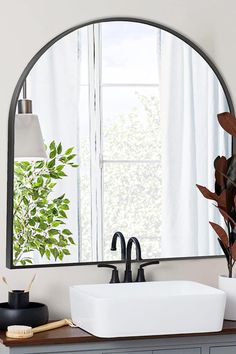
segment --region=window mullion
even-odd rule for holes
[[[91,167],[91,231],[92,253],[92,257],[94,261],[101,260],[103,259],[103,251],[102,228],[101,218],[102,208],[102,194],[101,192],[102,180],[100,160],[101,154],[101,94],[100,90],[101,84],[101,65],[100,54],[101,50],[100,31],[100,24],[94,24],[88,28],[88,34],[89,66],[89,102],[90,124],[90,141],[91,159],[90,163]]]

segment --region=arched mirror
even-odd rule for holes
[[[8,218],[7,261],[9,267],[25,267],[70,264],[83,264],[104,261],[119,261],[121,257],[120,250],[111,251],[111,240],[114,233],[120,230],[126,238],[136,236],[140,241],[143,259],[213,256],[222,254],[215,236],[209,227],[208,219],[219,221],[217,211],[207,204],[195,187],[196,183],[213,186],[213,160],[218,155],[230,155],[232,147],[232,142],[217,123],[217,113],[233,110],[229,94],[220,74],[204,53],[187,39],[171,30],[152,23],[127,19],[113,19],[93,23],[68,31],[51,42],[34,57],[20,78],[12,99],[9,121],[8,200]],[[29,122],[24,123],[27,133],[22,130],[22,121],[33,113],[38,115],[36,136],[28,137],[32,128]],[[34,143],[38,140],[38,133],[45,143],[44,157],[32,152]],[[32,100],[32,113],[27,100],[20,101],[18,112],[17,103],[23,97]],[[27,152],[19,151],[25,143]]]

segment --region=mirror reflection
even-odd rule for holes
[[[215,236],[209,228],[208,219],[220,222],[217,211],[206,203],[195,188],[196,182],[211,187],[213,171],[212,162],[217,155],[230,155],[231,142],[217,123],[216,115],[220,112],[229,111],[226,96],[215,73],[205,60],[189,45],[171,33],[156,27],[142,23],[123,21],[111,21],[98,23],[81,28],[65,36],[53,45],[40,57],[27,77],[25,95],[33,101],[32,113],[37,114],[46,150],[46,158],[19,156],[17,122],[24,117],[19,113],[16,118],[15,133],[16,140],[15,149],[13,234],[13,265],[18,266],[36,264],[109,261],[121,259],[120,248],[111,252],[111,238],[116,231],[122,232],[126,239],[133,237],[139,238],[143,259],[216,255],[221,254]],[[25,141],[32,148],[33,144],[22,133],[20,146]]]

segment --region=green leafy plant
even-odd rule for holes
[[[14,177],[14,201],[13,224],[13,261],[14,265],[21,265],[34,264],[30,252],[37,251],[41,257],[45,256],[49,260],[53,259],[62,261],[65,256],[70,255],[69,246],[75,244],[70,230],[65,225],[70,202],[68,198],[63,194],[56,197],[55,192],[57,181],[67,176],[65,170],[69,168],[75,168],[79,166],[74,161],[76,154],[73,153],[73,146],[64,152],[61,143],[57,144],[53,140],[47,148],[49,159],[31,162],[25,161],[19,161],[15,162]]]
[[[210,224],[218,236],[218,240],[226,258],[228,267],[229,278],[232,278],[232,273],[236,260],[236,156],[235,154],[228,158],[227,160],[225,156],[219,156],[214,160],[215,176],[215,191],[213,192],[209,191],[206,187],[199,185],[197,187],[205,198],[216,201],[215,208],[216,206],[224,219],[226,230],[222,227],[214,222],[210,222]],[[218,115],[218,120],[223,129],[236,138],[236,118],[231,114],[226,112]]]

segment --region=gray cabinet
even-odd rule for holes
[[[152,354],[152,351],[143,351],[145,350],[135,351],[131,350],[131,351],[128,349],[126,349],[126,353],[129,354]],[[122,351],[118,351],[106,352],[106,351],[101,354],[123,354],[125,353],[123,349]]]
[[[183,348],[179,349],[167,349],[154,351],[153,354],[201,354],[201,348]]]
[[[126,349],[126,353],[124,350],[120,351],[104,352],[101,354],[125,354],[123,353],[132,354],[152,354],[152,351],[146,351],[142,350],[138,351],[132,351],[131,349],[131,351],[128,349]]]
[[[210,353],[208,354],[236,354],[236,345],[232,345],[234,346],[227,346],[211,347],[210,349]]]
[[[219,334],[215,335],[208,335],[165,337],[159,337],[143,339],[136,339],[108,340],[103,340],[88,342],[56,344],[50,343],[43,345],[24,345],[22,341],[21,346],[9,347],[0,344],[0,354],[236,354],[236,334]]]

